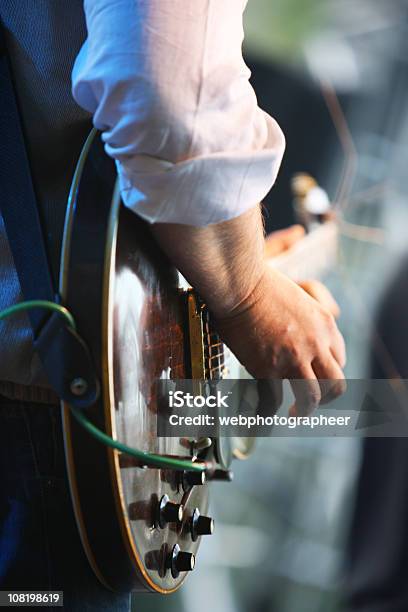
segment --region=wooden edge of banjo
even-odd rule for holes
[[[116,430],[114,418],[110,408],[110,400],[113,400],[113,379],[108,357],[112,350],[109,329],[111,318],[109,295],[110,276],[114,266],[118,215],[121,202],[117,181],[112,196],[106,239],[106,245],[103,274],[103,293],[101,337],[102,341],[101,394],[104,412],[104,427],[107,434],[115,438]],[[114,499],[117,523],[120,529],[124,551],[134,569],[134,590],[148,590],[162,594],[169,594],[175,591],[181,586],[182,580],[173,588],[165,589],[154,583],[148,575],[132,538],[120,476],[119,451],[106,447],[101,449],[107,456],[111,477],[110,482]],[[73,444],[72,419],[68,403],[62,402],[62,417],[65,453],[71,497],[76,521],[84,550],[91,567],[100,582],[111,591],[117,588],[107,580],[98,562],[88,535],[83,508],[80,497]],[[68,271],[70,266],[71,246],[71,235],[74,222],[76,196],[89,152],[97,134],[97,130],[92,130],[83,148],[74,176],[68,201],[61,255],[60,293],[65,302],[68,290]]]

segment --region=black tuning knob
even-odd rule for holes
[[[214,521],[211,517],[201,515],[198,509],[199,508],[195,508],[190,521],[191,532],[192,540],[195,541],[197,540],[199,536],[206,535],[212,535],[214,531]]]
[[[214,469],[208,476],[209,480],[214,480],[230,482],[232,481],[234,476],[232,471],[228,470],[218,469]]]
[[[184,507],[180,504],[174,503],[169,501],[169,497],[167,495],[163,495],[159,503],[158,518],[158,523],[161,528],[165,527],[167,523],[173,523],[182,521]]]
[[[169,563],[171,571],[173,578],[177,578],[181,572],[185,572],[192,571],[195,566],[195,558],[194,554],[187,552],[181,551],[179,546],[177,543],[173,548],[169,559]]]
[[[206,476],[204,471],[199,472],[183,471],[181,480],[184,491],[188,490],[194,486],[204,485],[206,481]]]

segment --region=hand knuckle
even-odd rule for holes
[[[325,318],[326,324],[331,332],[337,329],[337,326],[335,320],[333,316],[329,311],[325,310]]]
[[[340,380],[342,381],[338,381],[334,386],[333,390],[333,394],[335,397],[339,397],[345,393],[346,389],[346,384],[344,380]]]
[[[317,389],[315,390],[311,390],[308,394],[308,401],[310,406],[316,406],[320,403],[321,399],[321,395],[319,391]]]

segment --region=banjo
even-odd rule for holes
[[[104,152],[100,135],[93,129],[84,147],[73,180],[67,211],[61,260],[60,293],[67,308],[74,313],[78,327],[90,350],[101,388],[98,400],[85,411],[88,422],[100,432],[146,454],[162,457],[162,463],[153,464],[103,444],[80,424],[67,404],[62,407],[67,466],[75,515],[85,552],[97,577],[108,588],[119,591],[151,591],[163,594],[173,593],[194,568],[200,539],[213,534],[214,522],[208,514],[210,480],[231,480],[230,465],[232,458],[246,458],[252,444],[241,439],[231,440],[227,458],[218,439],[189,440],[157,437],[157,416],[160,406],[156,384],[159,379],[218,379],[228,374],[224,346],[211,324],[209,313],[193,290],[181,282],[180,275],[156,244],[147,223],[121,204],[114,163]],[[328,247],[325,251],[334,256],[336,239],[335,222],[327,222],[309,234],[286,255],[279,256],[272,264],[295,276],[303,275],[298,263],[304,264],[307,253],[319,253],[317,265],[321,265],[322,243]],[[237,379],[239,364],[228,366]]]

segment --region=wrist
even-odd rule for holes
[[[270,271],[263,261],[253,271],[251,275],[246,277],[246,287],[241,287],[234,293],[230,294],[229,298],[221,304],[214,307],[210,304],[208,304],[213,315],[218,322],[223,324],[229,321],[233,321],[251,316],[251,312],[255,310],[265,295],[265,287],[270,284]]]

